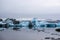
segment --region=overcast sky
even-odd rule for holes
[[[56,19],[54,18],[60,19],[60,0],[0,0],[0,18],[21,18],[19,17],[23,18],[21,17],[26,18],[32,18],[33,17],[42,18],[46,19],[44,18],[50,19],[48,18],[52,18]]]

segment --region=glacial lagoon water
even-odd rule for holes
[[[7,28],[9,29],[5,29],[2,31],[0,31],[0,40],[55,40],[53,39],[57,40],[57,38],[60,38],[60,33],[55,31],[55,28],[45,28],[44,31],[40,31],[31,29],[26,28],[22,28],[16,31],[17,30],[12,30],[12,28]],[[41,29],[42,29],[42,28],[41,27]]]

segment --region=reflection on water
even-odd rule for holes
[[[16,31],[17,30],[13,30],[13,28],[4,29],[6,28],[3,29],[5,30],[0,31],[0,36],[1,34],[0,39],[3,40],[59,40],[60,36],[60,33],[55,31],[55,29],[53,28],[49,29],[51,28],[45,28],[43,32],[42,30],[42,28],[39,32],[38,29],[34,30],[35,29],[22,28]]]

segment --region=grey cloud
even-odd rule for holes
[[[30,17],[28,18],[33,17],[47,18],[54,18],[54,19],[57,18],[59,19],[60,15],[60,0],[0,0],[0,16],[1,18],[5,18],[10,17],[8,18],[12,17],[10,18],[14,17],[13,18],[26,17]],[[55,16],[56,16],[57,17],[55,17]]]

